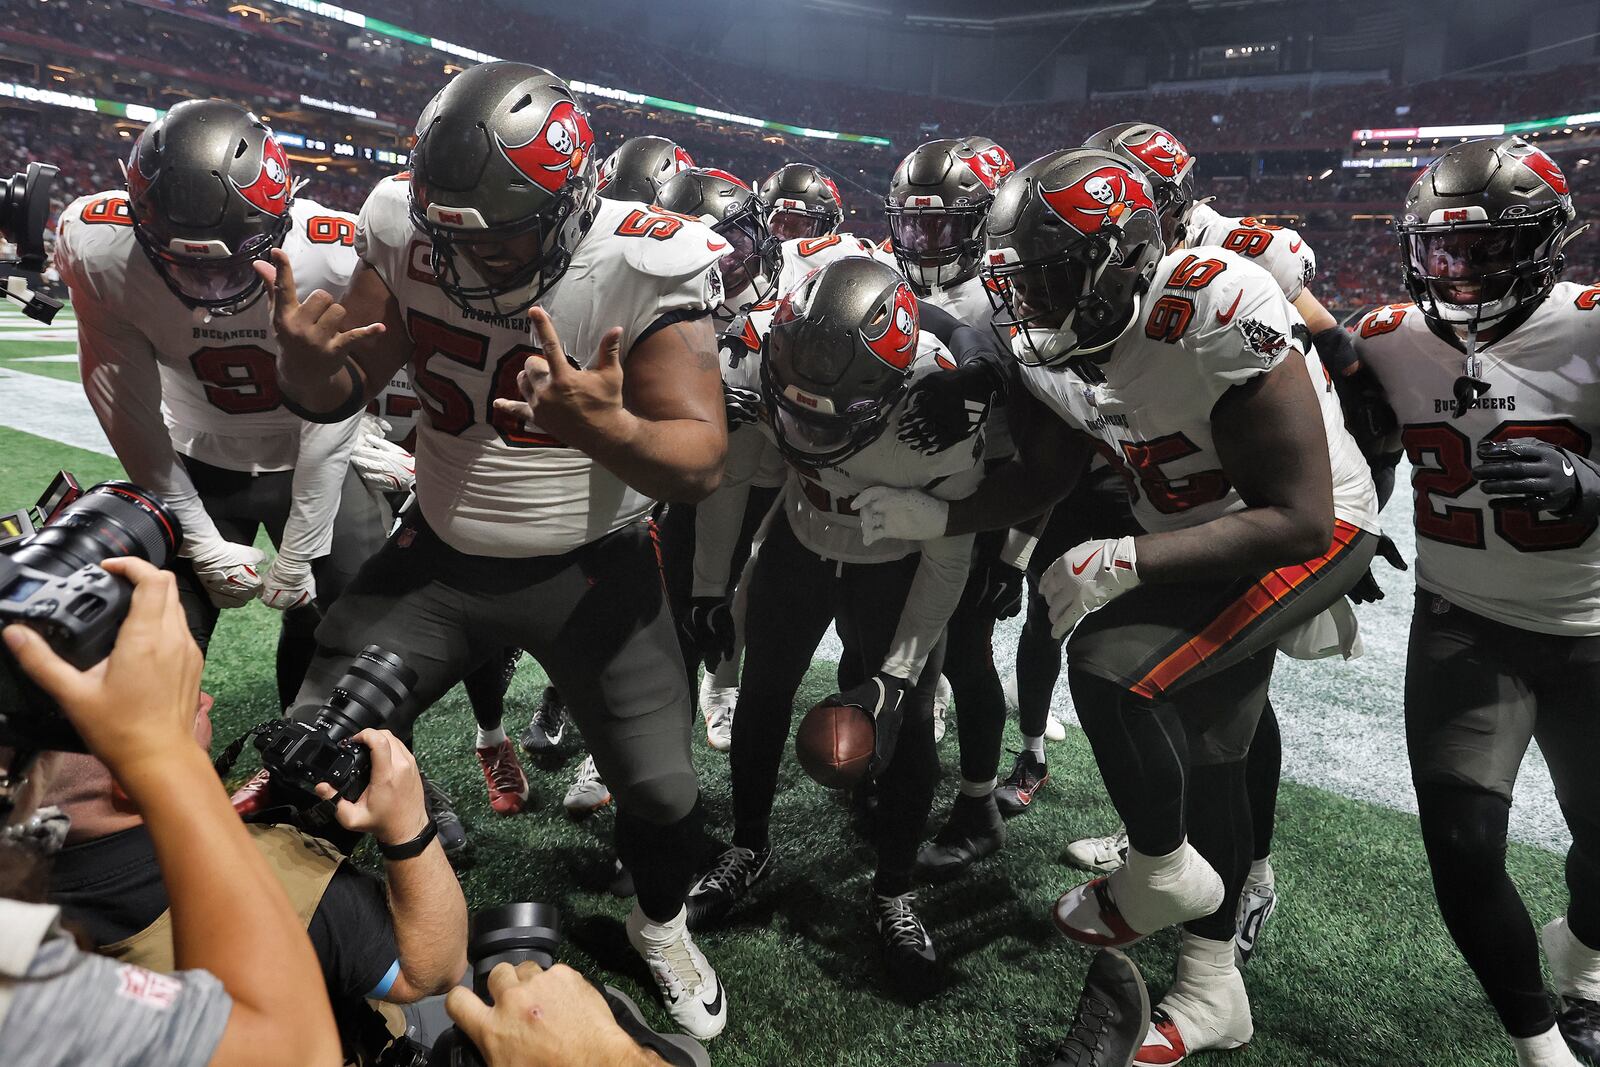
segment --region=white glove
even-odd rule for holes
[[[260,597],[267,606],[280,611],[288,611],[311,603],[316,595],[316,587],[310,561],[304,561],[280,552],[270,565]]]
[[[916,490],[873,486],[856,495],[853,504],[860,519],[864,545],[870,545],[880,539],[889,538],[912,541],[935,540],[946,535],[949,503]]]
[[[382,493],[410,492],[415,480],[413,455],[387,439],[388,424],[375,416],[367,415],[363,417],[359,436],[351,454],[351,464],[368,487]]]
[[[1046,568],[1039,582],[1039,592],[1047,602],[1052,638],[1063,639],[1085,615],[1141,584],[1136,568],[1135,542],[1131,535],[1117,539],[1092,540],[1079,544]]]
[[[187,554],[196,575],[212,601],[219,608],[241,607],[260,594],[262,588],[261,565],[265,559],[265,553],[253,547],[217,539],[200,544]]]

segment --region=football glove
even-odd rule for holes
[[[730,429],[758,422],[760,417],[761,395],[754,391],[732,386],[724,380],[723,387],[727,424]]]
[[[1047,603],[1052,637],[1059,640],[1067,636],[1084,616],[1139,585],[1134,537],[1125,536],[1118,539],[1092,540],[1079,544],[1046,568],[1039,582],[1039,591]]]
[[[830,696],[825,703],[840,706],[854,706],[866,712],[874,720],[875,738],[874,754],[868,766],[868,777],[876,779],[884,772],[893,757],[903,717],[904,697],[909,687],[907,680],[880,671],[872,678],[846,692]]]
[[[860,519],[864,545],[870,545],[879,539],[890,538],[914,541],[935,540],[945,535],[948,518],[949,503],[916,490],[874,486],[864,490],[855,497],[853,503]]]
[[[1345,595],[1355,604],[1371,603],[1384,599],[1385,595],[1369,566],[1368,570]],[[1409,570],[1408,565],[1394,541],[1386,534],[1382,534],[1375,554],[1384,559],[1392,567],[1401,571]]]
[[[997,387],[993,371],[986,362],[976,361],[952,370],[940,371],[923,377],[912,386],[899,425],[897,436],[901,442],[923,454],[936,454],[972,437],[981,427],[987,415]]]
[[[351,463],[363,481],[370,489],[383,493],[402,493],[411,491],[415,481],[415,462],[413,456],[402,447],[387,440],[388,424],[374,416],[368,415],[363,418],[361,430],[351,456]]]
[[[1472,470],[1493,509],[1523,508],[1566,516],[1592,517],[1600,512],[1600,472],[1585,458],[1542,440],[1523,437],[1504,442],[1480,441],[1476,451],[1479,462]]]
[[[269,566],[260,597],[267,606],[279,611],[289,611],[312,603],[316,595],[316,586],[311,566],[311,562],[280,552]]]
[[[735,644],[735,629],[729,597],[693,597],[681,627],[691,643],[704,657],[708,670],[713,670],[722,662],[732,657]]]
[[[265,559],[265,553],[253,547],[217,539],[191,547],[185,543],[186,554],[196,576],[212,601],[219,608],[241,607],[259,595],[262,589],[261,565]]]
[[[975,560],[966,590],[970,606],[990,615],[997,620],[1014,617],[1020,612],[1024,593],[1025,575],[1023,570],[991,555],[985,559]]]

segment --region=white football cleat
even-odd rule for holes
[[[1052,913],[1057,929],[1070,939],[1096,947],[1124,947],[1164,928],[1214,913],[1223,900],[1224,886],[1218,873],[1186,840],[1177,850],[1165,856],[1147,857],[1130,848],[1128,863],[1115,872],[1069,890],[1059,898]],[[1233,966],[1230,942],[1228,965]]]
[[[670,1015],[683,1030],[697,1040],[707,1041],[721,1033],[727,1022],[727,999],[720,979],[694,941],[687,927],[686,910],[681,909],[675,918],[665,924],[652,923],[636,904],[625,923],[628,939],[652,972]]]
[[[1133,1060],[1135,1067],[1171,1067],[1197,1052],[1238,1049],[1246,1046],[1253,1036],[1253,1022],[1248,996],[1240,973],[1234,964],[1232,943],[1210,940],[1183,933],[1173,984],[1156,1008],[1144,1044]]]
[[[942,674],[937,683],[933,699],[934,731],[934,737],[936,745],[942,741],[947,731],[946,713],[953,696],[953,691],[947,679]]]
[[[1246,965],[1259,945],[1264,929],[1276,910],[1278,899],[1275,889],[1275,879],[1269,862],[1264,861],[1264,877],[1252,877],[1243,888],[1236,920],[1235,953],[1237,966],[1241,969]]]
[[[714,675],[708,670],[702,678],[699,688],[699,706],[706,725],[707,741],[712,750],[727,752],[731,748],[732,722],[738,695],[738,686],[720,687],[715,685]]]
[[[1066,727],[1062,720],[1052,714],[1047,717],[1044,734],[1046,740],[1052,742],[1061,742],[1066,740],[1067,734]]]
[[[1073,865],[1085,869],[1108,873],[1114,872],[1124,864],[1128,847],[1128,842],[1125,828],[1120,827],[1115,833],[1109,836],[1080,839],[1069,844],[1065,852],[1065,859]]]
[[[600,777],[592,756],[587,755],[564,799],[564,806],[571,816],[580,817],[591,813],[611,802],[612,797],[608,788]]]

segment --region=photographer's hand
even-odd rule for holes
[[[662,1067],[662,1059],[637,1044],[618,1025],[600,991],[570,967],[558,964],[546,971],[530,961],[514,968],[502,962],[488,976],[488,990],[495,1004],[491,1007],[466,987],[455,987],[447,995],[446,1008],[453,1021],[481,1052],[490,1067]]]
[[[436,839],[417,856],[385,863],[390,913],[398,950],[400,971],[383,1000],[405,1004],[452,988],[466,970],[468,918],[461,886]],[[412,752],[388,730],[366,729],[354,736],[371,754],[368,785],[356,801],[340,800],[334,817],[346,829],[371,833],[384,845],[401,845],[416,838],[428,822],[421,777]],[[333,790],[322,783],[315,790],[322,799],[331,799]]]

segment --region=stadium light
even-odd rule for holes
[[[783,132],[802,137],[866,144],[878,147],[891,147],[892,141],[886,137],[824,130],[755,117],[735,114],[704,106],[686,103],[572,79],[567,82],[574,91],[584,95],[653,107],[720,121]],[[321,0],[269,0],[276,4],[353,26],[374,34],[387,36],[475,62],[496,61],[499,57],[416,32]]]

